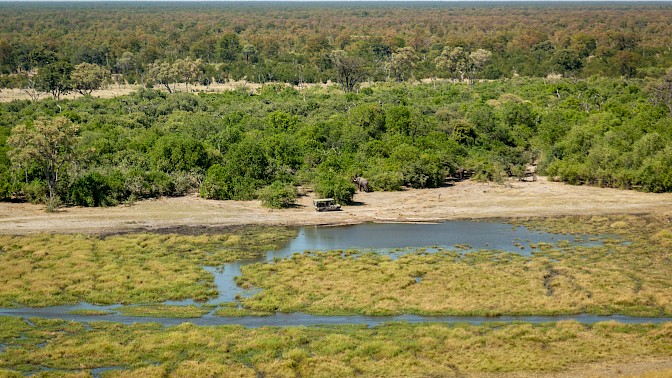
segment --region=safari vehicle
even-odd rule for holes
[[[334,199],[330,198],[325,198],[327,199],[317,199],[313,200],[314,208],[315,206],[316,211],[322,212],[327,211],[337,211],[341,209],[341,205],[334,202]]]

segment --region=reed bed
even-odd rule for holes
[[[0,343],[6,347],[0,355],[0,374],[7,376],[28,374],[44,368],[55,369],[41,376],[80,376],[89,374],[89,369],[113,366],[122,368],[105,372],[105,377],[198,376],[336,377],[363,376],[420,377],[432,372],[436,376],[455,377],[484,372],[528,372],[561,371],[578,364],[601,362],[625,363],[647,358],[672,356],[672,324],[653,325],[649,324],[631,325],[608,322],[586,325],[571,321],[535,325],[522,323],[506,324],[468,325],[391,323],[371,328],[364,326],[293,327],[283,328],[268,327],[249,329],[239,326],[202,327],[189,324],[171,327],[149,324],[124,325],[104,322],[91,323],[87,325],[56,320],[31,319],[31,324],[19,318],[0,317]]]
[[[215,266],[240,259],[255,257],[269,249],[278,248],[297,232],[293,229],[274,227],[248,227],[234,232],[210,235],[190,235],[141,233],[111,236],[106,238],[88,235],[56,235],[46,234],[23,236],[0,235],[0,307],[27,306],[35,307],[78,303],[83,301],[95,304],[110,304],[157,303],[169,300],[193,299],[203,301],[217,295],[212,275],[204,270],[202,266]]]

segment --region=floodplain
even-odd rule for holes
[[[450,248],[433,245],[405,249],[312,251],[262,262],[265,251],[278,250],[298,236],[296,227],[238,227],[216,233],[197,235],[149,233],[145,232],[103,236],[70,234],[2,236],[2,275],[7,290],[3,290],[3,307],[37,307],[87,302],[108,305],[108,310],[80,309],[71,312],[91,319],[85,322],[17,316],[0,316],[0,374],[7,377],[27,375],[69,377],[89,376],[118,377],[159,376],[425,376],[428,370],[442,376],[479,376],[506,373],[539,376],[604,364],[643,364],[637,374],[657,370],[664,374],[672,357],[672,322],[621,323],[615,320],[590,323],[563,318],[547,322],[497,321],[474,324],[455,322],[389,322],[374,326],[347,323],[319,326],[263,326],[264,316],[298,312],[325,315],[384,315],[401,314],[482,316],[596,314],[670,318],[672,312],[669,268],[672,227],[662,214],[508,219],[511,230],[523,228],[561,234],[553,244],[512,239],[514,249],[495,251],[459,244]],[[238,296],[234,302],[213,303],[218,297],[212,274],[203,267],[248,260],[236,281],[240,289],[256,289],[250,295]],[[260,328],[236,325],[198,326],[189,321],[207,314],[225,317],[260,317]],[[126,324],[95,320],[111,313],[148,321]],[[172,326],[151,322],[155,319],[176,318]],[[102,271],[130,272],[112,280]],[[65,274],[77,266],[82,276]],[[501,224],[501,218],[483,221]],[[127,283],[137,274],[138,283]]]

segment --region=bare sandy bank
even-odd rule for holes
[[[99,208],[67,207],[55,213],[46,213],[42,205],[15,203],[0,203],[0,233],[17,234],[44,232],[71,233],[103,233],[120,232],[142,229],[154,230],[179,227],[221,227],[251,224],[280,225],[333,225],[366,222],[423,222],[456,219],[566,215],[595,215],[637,213],[653,213],[665,215],[672,212],[672,194],[643,193],[634,191],[568,185],[540,179],[536,182],[513,182],[503,185],[465,181],[452,186],[434,189],[411,189],[400,192],[356,193],[354,206],[344,206],[340,212],[317,213],[312,206],[313,193],[300,197],[297,206],[291,209],[273,210],[262,207],[259,201],[218,201],[201,199],[197,195],[141,201],[131,206]]]

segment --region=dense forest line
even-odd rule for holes
[[[0,5],[0,81],[6,87],[18,87],[33,99],[0,104],[0,198],[45,202],[52,208],[62,203],[90,206],[111,205],[143,198],[198,192],[207,199],[261,199],[267,206],[280,207],[293,204],[297,186],[314,187],[318,194],[349,204],[354,194],[353,176],[364,175],[374,190],[437,187],[459,171],[473,171],[476,179],[497,181],[524,175],[527,165],[538,164],[538,171],[565,182],[662,192],[672,190],[671,114],[672,110],[672,23],[672,7],[665,3],[610,3],[549,5],[541,3],[333,3],[200,3],[5,3]],[[233,80],[264,83],[256,92],[244,86],[227,93],[193,93],[189,85]],[[143,83],[141,91],[109,100],[89,96],[98,88],[114,83]],[[338,83],[298,90],[286,85],[330,81]],[[85,97],[61,101],[61,95],[77,90]],[[54,99],[37,101],[38,93],[50,93]]]
[[[112,99],[98,99],[87,96],[76,100],[16,101],[0,105],[0,197],[92,206],[110,205],[147,197],[179,195],[198,190],[203,197],[221,199],[262,199],[270,206],[287,206],[295,200],[297,184],[315,188],[319,195],[334,197],[347,204],[356,190],[350,179],[357,174],[368,178],[373,190],[400,190],[403,186],[419,188],[438,187],[459,169],[473,170],[477,179],[497,181],[523,175],[527,165],[537,161],[539,170],[552,178],[576,184],[588,184],[659,192],[672,190],[672,119],[664,102],[652,100],[652,88],[644,82],[605,78],[592,80],[517,79],[466,83],[441,82],[432,84],[382,83],[361,89],[359,93],[345,92],[336,86],[311,88],[300,91],[281,84],[267,84],[255,95],[247,88],[219,94],[170,93],[149,89]],[[52,148],[60,158],[49,158]]]
[[[579,77],[661,77],[672,64],[672,24],[672,7],[665,3],[598,3],[594,4],[494,3],[429,3],[407,4],[383,3],[199,3],[157,3],[119,4],[103,3],[5,3],[0,5],[0,86],[52,91],[61,76],[69,76],[77,65],[88,64],[100,68],[91,74],[92,67],[80,67],[80,76],[102,75],[108,82],[124,82],[162,85],[167,81],[220,82],[243,79],[253,82],[310,82],[380,80],[439,77],[458,79],[480,78],[493,79],[520,76],[544,77],[550,74]],[[183,67],[170,70],[175,62],[198,62],[196,74]],[[343,78],[343,67],[356,73],[348,78]]]

